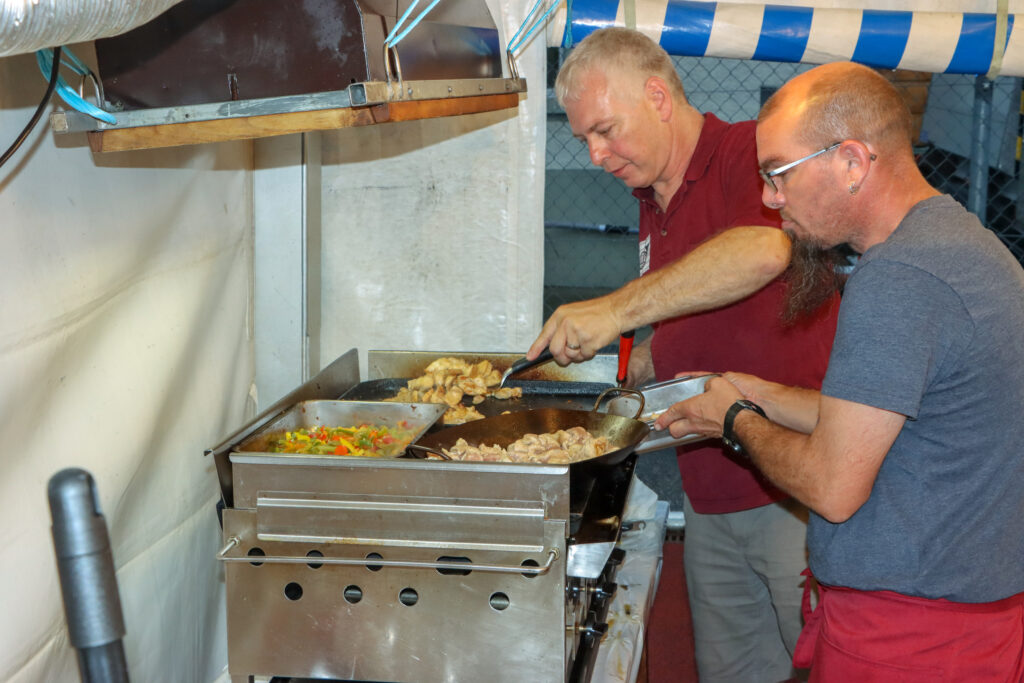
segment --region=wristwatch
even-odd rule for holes
[[[743,453],[743,448],[733,430],[733,425],[736,415],[743,410],[751,410],[763,417],[766,417],[764,410],[752,401],[741,399],[733,403],[727,411],[724,419],[722,439],[725,445],[730,449],[737,453]]]

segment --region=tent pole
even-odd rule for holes
[[[987,225],[986,211],[988,188],[988,144],[991,131],[990,123],[993,93],[993,82],[984,75],[978,75],[975,79],[975,93],[973,109],[971,154],[970,159],[967,209],[978,216],[982,223]]]

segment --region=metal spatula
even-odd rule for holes
[[[552,360],[553,356],[549,349],[545,349],[537,358],[530,360],[524,357],[511,365],[502,375],[499,387],[504,387],[508,378],[512,375]]]

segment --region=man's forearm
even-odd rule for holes
[[[741,226],[724,231],[674,262],[631,282],[608,296],[619,311],[624,329],[632,329],[670,318],[715,309],[738,301],[761,289],[785,270],[789,261],[790,240],[781,230],[765,226]]]
[[[811,433],[818,421],[820,397],[820,391],[790,386],[761,380],[752,391],[747,391],[745,387],[741,387],[745,395],[764,409],[771,420],[787,428],[803,434]],[[726,378],[730,378],[728,372]]]
[[[796,431],[775,422],[774,418],[764,419],[750,411],[741,411],[736,417],[733,424],[734,432],[739,438],[745,452],[756,466],[776,485],[802,502],[814,508],[817,477],[812,462],[814,456],[809,451],[810,438],[808,434]]]

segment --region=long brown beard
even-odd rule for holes
[[[790,263],[785,275],[787,290],[782,316],[786,324],[792,324],[807,316],[811,315],[832,298],[835,293],[841,293],[847,277],[842,268],[849,265],[850,249],[844,245],[830,248],[823,248],[812,241],[798,238],[787,230],[792,241]]]

